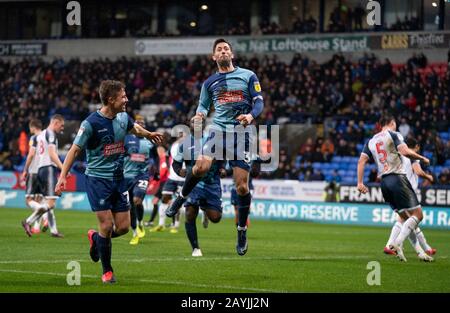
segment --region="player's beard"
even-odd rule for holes
[[[217,61],[218,66],[223,68],[227,68],[230,67],[231,63],[231,60],[227,58],[219,58]]]

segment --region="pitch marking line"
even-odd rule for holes
[[[167,285],[175,285],[191,287],[197,287],[209,289],[226,289],[247,291],[260,292],[283,293],[287,293],[287,291],[281,290],[264,289],[260,288],[242,287],[233,286],[225,285],[213,285],[201,284],[189,283],[181,281],[165,281],[142,279],[138,279],[139,282],[156,284]],[[0,272],[18,273],[23,274],[43,275],[54,276],[65,277],[68,275],[63,273],[45,272],[26,271],[18,270],[8,270],[0,269]],[[92,275],[80,275],[81,277],[88,278],[97,278],[100,276]]]
[[[299,257],[295,256],[281,257],[204,257],[200,258],[186,257],[149,258],[127,259],[112,259],[112,262],[129,262],[133,263],[154,262],[186,261],[200,262],[203,261],[296,261],[309,260],[313,261],[318,260],[343,260],[352,259],[361,260],[373,258],[373,255],[361,255],[359,256],[307,256]],[[69,260],[0,260],[0,264],[31,264],[35,263],[48,264],[66,263],[72,261],[76,261],[81,263],[86,262],[92,262],[89,260]],[[439,257],[443,259],[447,257]]]

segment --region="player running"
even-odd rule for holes
[[[248,132],[238,133],[234,127],[240,124],[245,127],[253,122],[262,112],[264,105],[260,84],[257,77],[252,71],[234,66],[232,61],[234,57],[230,43],[223,39],[218,39],[214,42],[212,58],[218,66],[218,72],[212,75],[203,83],[198,107],[196,113],[192,120],[197,121],[203,121],[207,116],[213,103],[215,114],[208,138],[202,151],[212,151],[216,145],[216,154],[222,155],[218,158],[223,161],[223,150],[219,147],[225,147],[226,157],[233,169],[233,175],[237,193],[238,219],[236,252],[240,255],[244,255],[248,248],[246,222],[249,214],[251,199],[248,183],[251,157],[250,153],[251,139]],[[166,212],[166,215],[170,217],[175,215],[200,180],[209,172],[215,158],[212,154],[208,152],[198,157],[194,166],[188,170],[182,191]],[[244,140],[244,149],[236,142],[238,138]]]
[[[29,142],[29,150],[24,168],[21,177],[21,181],[26,181],[26,193],[25,197],[26,205],[34,211],[45,209],[43,204],[41,204],[42,196],[38,182],[38,175],[39,155],[36,151],[37,143],[37,137],[42,130],[42,122],[37,119],[32,119],[29,123],[29,127],[31,135]],[[47,231],[47,213],[45,213],[32,225],[31,232],[36,234],[40,232],[40,219],[43,221],[43,231]]]
[[[125,135],[129,132],[139,137],[144,137],[157,144],[161,143],[163,134],[150,132],[135,122],[126,112],[126,105],[128,101],[125,91],[125,85],[119,81],[107,80],[101,83],[99,93],[102,106],[99,110],[90,114],[82,123],[73,144],[68,153],[55,190],[59,194],[66,188],[66,179],[70,169],[81,150],[86,149],[87,156],[86,183],[87,196],[92,209],[95,213],[98,221],[99,231],[89,230],[88,235],[91,259],[95,262],[101,261],[103,269],[102,283],[112,283],[116,282],[111,263],[112,245],[110,239],[126,234],[130,225],[130,206],[127,189],[123,175],[125,151],[124,144]]]
[[[203,257],[198,241],[196,223],[196,219],[200,209],[204,211],[204,215],[213,223],[217,223],[221,220],[222,214],[222,202],[221,198],[222,194],[220,177],[226,177],[226,172],[223,166],[223,161],[214,160],[211,167],[206,175],[198,183],[189,195],[184,205],[186,210],[185,215],[185,229],[187,236],[192,248],[192,257]],[[183,141],[179,145],[175,145],[175,149],[171,149],[173,162],[172,163],[172,169],[178,176],[183,177],[188,170],[195,164],[194,151],[194,137],[191,135],[183,137]],[[190,127],[193,128],[193,120]],[[186,159],[186,155],[192,156]],[[198,138],[201,140],[204,138]]]
[[[128,134],[125,138],[125,147],[126,155],[124,159],[124,175],[131,204],[130,216],[131,222],[131,227],[133,232],[133,236],[130,242],[131,245],[137,245],[140,239],[145,236],[145,231],[143,223],[144,210],[143,201],[146,195],[150,174],[149,168],[153,159],[156,164],[159,164],[159,160],[157,152],[157,146],[145,138],[137,136],[133,134]],[[137,116],[135,120],[136,123],[143,127],[145,126],[145,122],[142,116]]]
[[[56,113],[51,119],[48,127],[37,136],[37,152],[39,157],[38,168],[38,183],[42,193],[45,198],[45,202],[43,206],[34,212],[24,221],[22,221],[22,225],[29,236],[31,236],[31,225],[41,217],[44,213],[48,213],[48,223],[52,237],[63,238],[62,234],[58,232],[56,224],[56,218],[54,212],[57,197],[59,196],[55,194],[55,186],[57,179],[57,169],[62,169],[62,163],[59,158],[57,153],[58,147],[58,141],[56,135],[64,130],[64,117]]]
[[[411,244],[419,258],[424,261],[432,261],[433,259],[431,256],[435,254],[436,250],[429,246],[421,229],[418,227],[411,233],[408,238]],[[402,156],[407,177],[414,191],[418,192],[418,176],[433,182],[433,176],[423,171],[418,160],[411,162],[410,159]],[[402,219],[398,217],[398,220],[393,227],[388,241],[384,249],[384,253],[394,255],[397,253],[390,248],[401,229],[402,225]],[[405,141],[408,147],[417,153],[420,151],[420,147],[416,140],[412,138],[409,138]]]
[[[383,129],[371,138],[365,145],[358,162],[357,172],[358,178],[358,183],[357,187],[360,192],[367,193],[368,189],[363,183],[365,165],[370,159],[375,160],[378,167],[378,174],[381,178],[381,188],[384,199],[399,216],[403,222],[401,229],[398,235],[394,240],[390,247],[394,250],[401,261],[406,261],[402,247],[404,241],[416,228],[423,218],[422,208],[414,191],[406,175],[404,163],[402,156],[421,161],[425,164],[429,164],[429,160],[425,157],[418,154],[412,150],[404,143],[402,135],[395,131],[397,126],[394,116],[388,115],[380,118],[380,125]]]

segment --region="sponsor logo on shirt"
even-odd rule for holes
[[[104,156],[109,156],[117,154],[121,154],[125,152],[124,146],[123,142],[119,142],[117,143],[107,144],[104,146],[104,150],[103,152]]]
[[[109,131],[107,130],[109,129],[105,128],[100,130],[99,129],[98,133],[105,132]]]
[[[255,82],[254,85],[255,91],[257,92],[261,92],[261,87],[259,82]]]
[[[145,162],[146,158],[144,154],[134,153],[133,152],[130,156],[130,160],[134,162]]]
[[[221,104],[233,103],[240,102],[244,101],[244,97],[243,92],[242,90],[232,90],[230,91],[221,91],[218,96],[218,103]]]

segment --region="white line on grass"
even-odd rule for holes
[[[132,263],[155,262],[185,261],[191,261],[195,262],[204,261],[272,261],[299,261],[306,260],[304,261],[313,260],[345,260],[350,259],[359,260],[373,258],[373,255],[347,256],[298,256],[276,257],[203,257],[199,258],[187,257],[178,257],[156,258],[120,259],[112,259],[112,262],[128,262]],[[68,259],[64,260],[0,260],[0,264],[31,264],[36,263],[49,264],[66,263],[71,261],[84,262],[92,262],[89,260],[71,260]],[[439,257],[443,259],[447,257]]]
[[[315,261],[319,260],[323,261],[342,260],[362,260],[373,259],[374,255],[342,256],[335,255],[333,256],[298,256],[276,257],[203,257],[201,258],[185,257],[150,258],[126,259],[127,258],[119,259],[112,259],[112,262],[117,263],[123,262],[132,263],[157,262],[186,261],[198,262],[211,261]],[[63,260],[0,260],[0,264],[53,264],[66,263],[72,261],[76,261],[82,263],[88,263],[93,262],[87,259],[80,260],[67,259]],[[448,259],[448,256],[439,256],[434,259]]]
[[[196,287],[210,289],[225,289],[246,291],[261,292],[281,293],[285,293],[288,291],[280,290],[264,289],[260,288],[242,287],[237,286],[221,285],[215,285],[201,284],[191,283],[180,281],[165,281],[142,279],[138,279],[139,282],[156,284],[167,285],[174,285],[192,287]],[[23,274],[44,275],[65,277],[68,275],[64,273],[44,272],[27,271],[19,270],[8,270],[0,269],[0,272],[18,273]],[[100,276],[92,275],[81,275],[81,277],[88,278],[97,278]]]
[[[25,274],[44,275],[57,276],[61,276],[65,277],[68,275],[63,273],[47,272],[40,272],[32,271],[14,270],[10,270],[0,269],[0,272],[20,273]],[[98,278],[98,276],[92,275],[81,275],[81,277],[90,278]]]
[[[199,284],[182,282],[174,281],[165,281],[153,280],[141,279],[138,281],[145,282],[156,284],[177,285],[192,287],[210,288],[221,289],[243,290],[247,291],[262,292],[282,293],[286,293],[288,291],[280,290],[265,289],[257,288],[245,287],[241,287],[225,285],[215,285]]]

